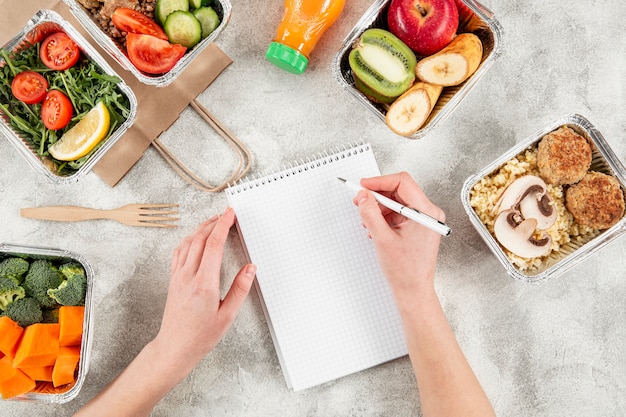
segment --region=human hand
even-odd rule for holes
[[[220,294],[220,274],[225,243],[230,229],[235,221],[234,211],[229,207],[222,216],[215,216],[203,223],[190,235],[183,240],[174,252],[171,270],[171,279],[164,313],[160,331],[155,339],[165,353],[174,355],[188,371],[210,351],[215,347],[230,327],[251,287],[257,268],[251,264],[246,265],[239,271],[225,297],[221,301]]]
[[[387,278],[398,302],[410,297],[414,300],[417,295],[434,292],[434,274],[441,235],[389,209],[378,204],[373,195],[366,190],[360,190],[353,202],[358,206],[363,223],[375,245],[377,256],[383,272]],[[445,214],[440,208],[432,203],[407,172],[362,179],[361,184],[364,188],[380,193],[405,205],[419,210],[441,221],[445,221]]]

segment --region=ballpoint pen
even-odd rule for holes
[[[374,191],[368,190],[372,193],[375,199],[382,205],[410,219],[429,228],[434,231],[439,233],[444,236],[448,236],[451,232],[451,229],[444,223],[424,213],[413,208],[408,207]],[[339,177],[337,178],[341,181],[344,182],[347,187],[353,190],[358,191],[366,188]]]

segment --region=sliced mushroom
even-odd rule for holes
[[[558,214],[553,204],[545,183],[541,178],[531,175],[525,175],[516,180],[508,186],[496,203],[494,210],[497,214],[505,210],[512,209],[519,210],[525,219],[537,219],[537,229],[547,229],[556,221]]]
[[[520,212],[514,209],[509,209],[501,212],[497,217],[494,224],[494,233],[498,241],[507,249],[518,256],[525,258],[531,258],[543,256],[550,251],[552,242],[550,236],[547,235],[540,239],[536,239],[532,236],[537,227],[537,220],[533,218],[529,218],[525,219]]]
[[[550,195],[546,193],[542,195],[535,193],[534,195],[530,194],[523,199],[522,200],[519,205],[519,210],[526,219],[537,219],[537,229],[543,230],[548,228],[553,225],[557,218],[558,214],[553,204]]]

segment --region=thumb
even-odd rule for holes
[[[230,318],[231,322],[235,317],[249,292],[255,277],[256,270],[256,266],[252,264],[247,264],[241,269],[235,277],[220,307],[220,309]]]
[[[377,202],[372,194],[366,190],[360,190],[355,199],[356,200],[363,223],[373,240],[375,241],[383,237],[391,231],[383,215]]]

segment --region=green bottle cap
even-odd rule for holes
[[[267,60],[280,68],[291,73],[300,75],[304,72],[308,64],[308,58],[296,50],[292,48],[277,42],[272,42],[268,48],[265,55]]]

